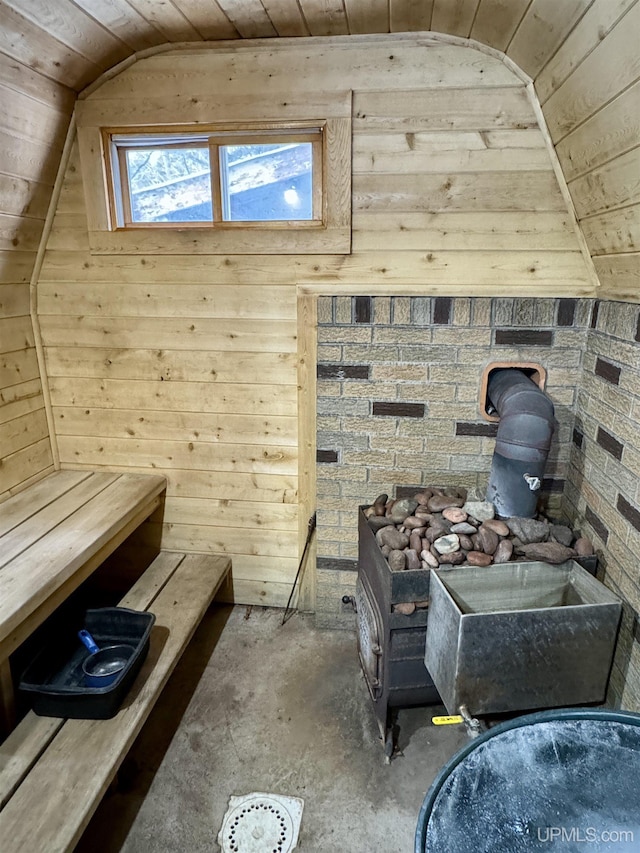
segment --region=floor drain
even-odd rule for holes
[[[260,793],[252,793],[244,796],[230,798],[229,807],[226,813],[217,839],[223,853],[288,853],[296,848],[304,803],[303,799]]]

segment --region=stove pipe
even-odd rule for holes
[[[516,516],[532,518],[536,513],[537,493],[541,485],[555,424],[553,404],[541,389],[520,370],[508,368],[494,370],[488,379],[487,393],[500,418],[486,498],[493,503],[498,516],[504,518]]]

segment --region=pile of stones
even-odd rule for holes
[[[492,503],[480,500],[469,500],[465,489],[458,487],[429,487],[408,498],[390,500],[386,494],[379,495],[371,506],[363,510],[392,571],[397,571],[467,565],[482,567],[517,560],[538,560],[558,565],[572,558],[593,555],[593,546],[590,540],[562,524],[554,523],[540,514],[534,519],[517,517],[502,519],[495,518],[495,509]]]

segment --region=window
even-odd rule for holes
[[[77,135],[91,255],[249,255],[350,254],[351,245],[352,94],[348,91],[309,99],[267,103],[259,99],[220,107],[234,116],[227,122],[202,122],[200,103],[185,106],[168,102],[157,108],[164,120],[162,124],[140,124],[147,116],[137,100],[117,99],[108,102],[90,96],[77,105]]]
[[[152,133],[130,129],[125,133],[107,129],[103,131],[111,178],[109,192],[112,221],[117,228],[213,228],[274,226],[279,223],[291,227],[322,227],[325,221],[323,195],[323,128],[319,126],[272,130]]]

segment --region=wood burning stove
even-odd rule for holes
[[[386,759],[390,760],[395,744],[393,712],[396,708],[440,703],[440,697],[425,666],[424,661],[428,609],[419,608],[409,615],[393,611],[393,605],[408,602],[425,601],[429,596],[430,571],[423,569],[392,572],[380,549],[363,511],[366,507],[360,507],[358,513],[359,551],[355,603],[357,615],[358,652],[383,742]]]

